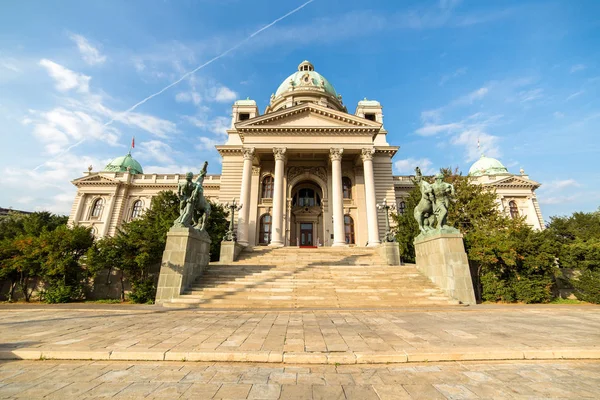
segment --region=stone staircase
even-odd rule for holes
[[[210,263],[208,270],[180,297],[163,304],[167,307],[213,309],[312,309],[336,308],[349,309],[365,309],[422,306],[457,305],[458,301],[450,299],[411,264],[403,266],[386,266],[376,249],[358,247],[301,249],[294,247],[274,248],[258,248],[242,253],[239,260],[229,265]]]

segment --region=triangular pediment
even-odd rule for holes
[[[486,183],[489,185],[497,187],[525,187],[536,188],[540,186],[538,182],[522,177],[516,175],[510,176],[499,180],[494,182]]]
[[[120,181],[98,174],[86,176],[73,180],[72,183],[76,185],[83,184],[116,184]]]
[[[244,121],[236,124],[236,129],[243,131],[248,129],[265,128],[271,128],[278,126],[289,128],[333,128],[338,127],[349,128],[353,127],[377,129],[381,128],[381,124],[370,120],[315,104],[311,103],[304,103],[299,105],[267,114]]]

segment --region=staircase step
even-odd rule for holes
[[[452,305],[460,304],[455,300],[451,299],[419,272],[414,265],[398,266],[389,266],[384,263],[376,249],[354,247],[341,250],[337,248],[297,249],[291,246],[277,249],[261,248],[243,252],[239,260],[230,264],[210,264],[208,270],[191,285],[183,295],[163,305],[167,307],[185,308],[264,309],[341,308],[391,308],[421,306]]]

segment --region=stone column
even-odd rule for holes
[[[238,224],[237,231],[238,243],[243,246],[248,246],[248,224],[250,212],[250,197],[252,173],[252,166],[255,149],[253,148],[243,148],[243,157],[244,159],[243,166],[241,190],[239,199],[242,206],[238,216]]]
[[[341,148],[332,148],[330,151],[330,157],[332,168],[332,207],[333,223],[334,241],[332,245],[333,247],[346,246],[345,238],[344,225],[343,202],[342,173],[341,164],[343,149]]]
[[[284,204],[283,200],[284,190],[283,191],[284,169],[286,148],[273,148],[275,162],[274,186],[273,201],[272,224],[272,234],[270,246],[275,247],[284,247],[283,238],[283,208]]]
[[[365,188],[365,196],[368,231],[368,247],[380,246],[380,241],[378,227],[378,221],[376,203],[375,187],[373,167],[373,160],[374,148],[362,148],[361,157],[363,161]]]

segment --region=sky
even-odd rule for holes
[[[0,207],[68,214],[76,192],[71,180],[82,176],[90,165],[98,172],[113,158],[126,154],[135,135],[133,155],[148,173],[173,173],[199,170],[205,159],[209,161],[209,173],[220,173],[220,158],[213,145],[225,143],[233,101],[248,98],[256,100],[262,113],[271,95],[305,58],[332,83],[351,113],[362,98],[379,100],[384,108],[384,123],[390,144],[401,146],[393,161],[395,174],[411,174],[417,165],[430,174],[441,167],[458,167],[464,174],[482,154],[500,159],[512,174],[523,168],[530,178],[543,185],[536,191],[544,218],[597,209],[600,204],[600,139],[600,0],[559,1],[361,0],[128,0],[62,0],[58,3],[43,0],[3,1],[0,22]]]

